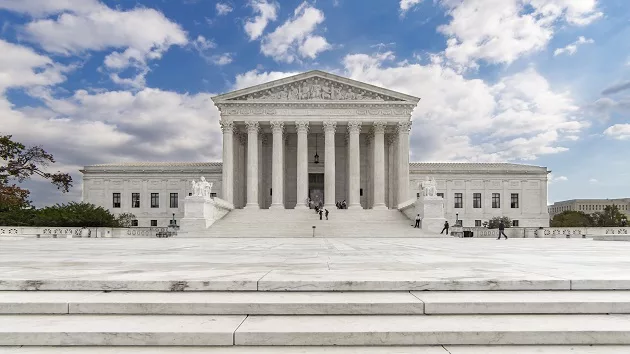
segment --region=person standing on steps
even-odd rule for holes
[[[445,221],[444,226],[440,234],[441,234],[445,231],[446,231],[446,235],[450,234],[449,233],[449,225],[448,221]]]
[[[415,219],[415,223],[414,228],[420,228],[420,223],[421,219],[420,214],[417,214],[417,215]]]
[[[327,209],[323,209],[325,210],[325,215],[327,221],[328,219],[329,211]]]
[[[319,212],[319,219],[322,220],[323,211],[320,207],[318,214]]]
[[[504,236],[507,241],[508,238],[504,232],[505,226],[502,220],[499,224],[499,237],[496,239],[499,240],[501,239],[501,236]]]

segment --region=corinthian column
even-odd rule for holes
[[[385,163],[384,148],[384,134],[386,123],[384,122],[375,122],[373,127],[374,137],[373,142],[374,146],[373,165],[373,194],[374,202],[373,209],[386,209],[385,200],[385,178],[384,174],[385,168],[384,161]]]
[[[247,166],[247,203],[244,208],[251,209],[259,209],[258,196],[258,141],[259,123],[255,120],[246,122],[248,134]]]
[[[397,127],[398,131],[398,204],[403,203],[410,199],[409,190],[409,132],[411,128],[411,121],[406,121],[404,122],[399,122]]]
[[[230,203],[234,203],[233,193],[234,189],[233,180],[234,163],[233,140],[234,125],[233,122],[225,120],[221,120],[220,123],[223,134],[223,145],[222,168],[222,199]]]
[[[349,143],[349,194],[348,209],[356,209],[361,208],[360,199],[360,171],[359,136],[361,128],[361,122],[354,122],[352,121],[348,123]]]
[[[297,198],[296,209],[307,209],[308,189],[308,145],[307,141],[309,124],[308,121],[296,121],[297,139]]]
[[[335,140],[336,122],[332,121],[324,121],[323,125],[325,136],[325,187],[324,191],[325,207],[331,208],[335,206],[335,184],[336,180],[335,171]]]
[[[283,160],[284,148],[284,140],[283,138],[284,122],[272,121],[271,126],[273,135],[272,164],[272,203],[270,207],[272,209],[284,209],[284,196],[283,192],[284,182]]]

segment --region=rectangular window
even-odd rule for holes
[[[455,193],[454,196],[454,208],[463,208],[463,194],[461,193]]]
[[[152,227],[158,226],[157,225],[157,220],[151,220],[150,223]]]
[[[519,227],[519,220],[512,220],[512,226],[515,227]]]
[[[140,208],[140,193],[132,193],[132,208]]]
[[[482,225],[482,221],[480,220],[475,220],[475,227],[481,227]]]
[[[482,205],[481,198],[481,193],[473,193],[473,208],[481,208],[481,203]]]
[[[519,208],[519,197],[518,193],[512,193],[511,196],[511,208]]]
[[[151,193],[151,208],[159,208],[159,193]]]
[[[113,193],[113,208],[120,208],[121,206],[121,193]]]
[[[444,193],[437,193],[437,196],[440,197],[444,198]]]
[[[492,208],[500,208],[500,193],[493,193],[492,196]]]
[[[170,208],[178,208],[178,193],[170,193]]]
[[[138,225],[138,220],[132,220],[131,222],[131,226],[133,226],[137,227]]]

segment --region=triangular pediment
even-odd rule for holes
[[[217,96],[213,98],[214,103],[242,101],[259,102],[310,102],[314,101],[369,102],[407,102],[415,105],[420,100],[418,98],[358,81],[315,70],[243,89]]]

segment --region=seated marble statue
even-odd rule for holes
[[[437,195],[436,181],[433,177],[429,177],[427,176],[425,180],[425,181],[420,182],[420,186],[425,197],[436,197]]]
[[[213,183],[206,181],[205,177],[202,176],[198,182],[193,180],[192,183],[192,195],[194,196],[207,198],[211,198],[212,190]]]

